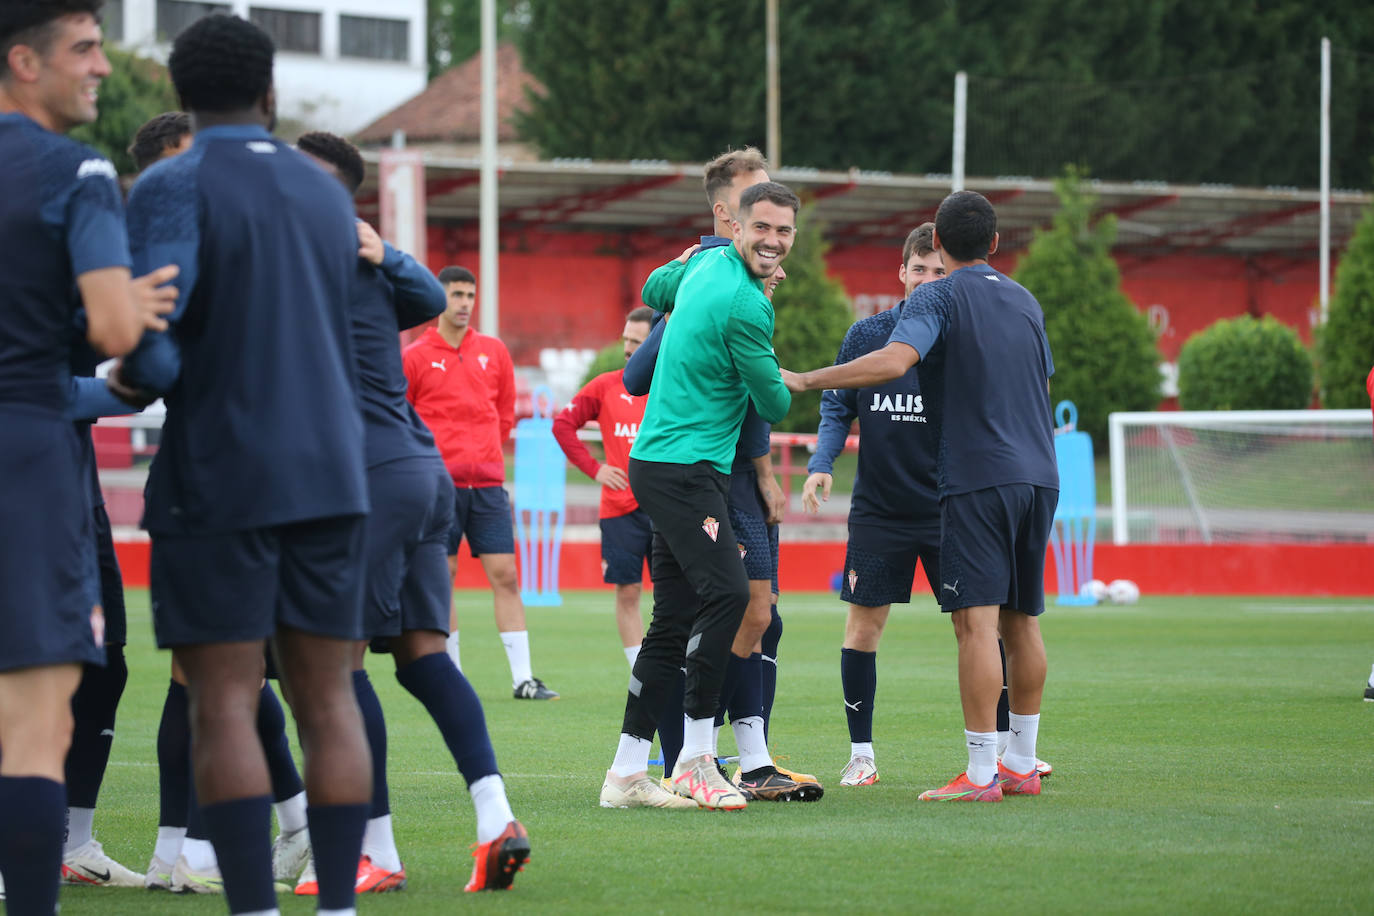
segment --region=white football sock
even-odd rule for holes
[[[188,869],[193,873],[201,874],[211,870],[217,870],[218,866],[217,857],[211,841],[207,839],[184,838],[182,845],[180,855],[185,858]]]
[[[454,665],[461,671],[460,651],[459,642],[459,632],[455,630],[449,634],[446,640],[446,652],[453,661]]]
[[[513,687],[518,685],[532,678],[530,656],[528,631],[512,631],[499,634],[506,651],[511,672]]]
[[[875,756],[874,747],[872,742],[851,742],[851,758],[856,757],[866,757],[876,760]]]
[[[345,909],[318,909],[315,916],[356,916],[357,912],[356,908],[349,908]],[[279,910],[273,910],[271,911],[264,911],[265,916],[279,916]]]
[[[611,771],[613,774],[624,779],[639,772],[646,772],[652,744],[651,741],[635,737],[622,732]]]
[[[1012,713],[1010,717],[1011,734],[1009,744],[1002,758],[1002,763],[1007,769],[1019,774],[1031,773],[1036,768],[1036,747],[1040,715],[1023,716]]]
[[[166,863],[174,864],[181,852],[181,848],[187,831],[185,827],[175,827],[159,826],[157,833],[154,856]]]
[[[1010,739],[1010,731],[999,731],[997,733],[997,753],[1000,758],[1005,753]]]
[[[773,765],[764,733],[762,716],[750,716],[737,720],[732,720],[731,724],[739,752],[739,768],[747,773],[759,768]]]
[[[701,719],[692,719],[684,715],[684,736],[683,745],[679,755],[679,761],[689,761],[699,757],[710,755],[714,757],[713,746],[713,735],[715,731],[714,716]]]
[[[369,857],[376,866],[388,872],[398,872],[401,868],[401,863],[395,843],[390,814],[369,819],[366,825],[362,848],[362,854]]]
[[[1374,667],[1372,667],[1370,676],[1367,685],[1374,688]]]
[[[710,752],[713,757],[719,758],[719,741],[721,732],[723,728],[723,724],[713,726],[711,738],[711,748]]]
[[[502,777],[498,773],[481,778],[468,787],[475,806],[477,821],[477,843],[487,843],[499,837],[509,823],[515,819],[508,801]],[[647,768],[647,757],[641,770]]]
[[[64,855],[68,854],[93,838],[93,827],[94,809],[69,807],[66,811],[67,815],[67,832],[64,844]]]
[[[277,817],[279,833],[284,834],[293,834],[308,826],[306,811],[307,801],[305,792],[301,791],[296,795],[273,805]]]
[[[966,742],[969,763],[966,772],[967,778],[976,785],[987,786],[995,777],[997,772],[996,749],[996,732],[981,733],[965,730]]]
[[[349,909],[347,910],[317,910],[317,916],[356,916],[356,909]],[[280,910],[276,908],[268,910],[250,911],[238,914],[238,916],[280,916]]]
[[[623,651],[632,670],[636,661],[641,648],[638,644],[634,646],[624,647]]]

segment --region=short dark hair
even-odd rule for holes
[[[325,131],[314,131],[302,135],[297,142],[298,149],[328,163],[337,169],[340,179],[351,194],[355,194],[363,182],[366,172],[365,164],[357,147],[340,136]]]
[[[982,194],[965,190],[952,193],[941,203],[936,215],[935,230],[939,237],[941,246],[954,261],[967,262],[986,259],[997,231],[997,216],[991,204]]]
[[[193,132],[189,116],[183,112],[167,112],[153,117],[138,129],[128,150],[137,170],[141,172],[160,159],[166,150],[176,147],[182,139]]]
[[[741,214],[750,209],[757,203],[765,200],[778,206],[789,207],[795,212],[800,209],[800,201],[796,194],[788,187],[779,183],[770,181],[756,184],[749,187],[741,194],[739,210]]]
[[[902,262],[903,268],[909,263],[913,254],[918,254],[923,257],[934,251],[933,234],[936,225],[932,222],[925,222],[911,231],[905,241],[903,248]]]
[[[476,286],[476,276],[468,269],[461,266],[447,266],[440,271],[438,277],[439,281],[442,285],[446,286],[451,283],[462,282],[470,283]]]
[[[184,108],[189,111],[228,112],[250,108],[267,93],[272,85],[274,46],[272,39],[263,29],[237,16],[215,13],[203,17],[190,25],[175,38],[168,62],[171,78]]]
[[[706,164],[704,171],[703,185],[710,205],[714,205],[723,189],[729,187],[736,176],[743,173],[767,170],[767,163],[762,153],[755,147],[749,146],[739,150],[731,150],[721,154]]]
[[[56,21],[66,16],[88,14],[100,21],[99,12],[105,0],[6,0],[0,7],[0,80],[9,76],[8,52],[17,45],[31,46],[46,56],[56,35]]]
[[[638,306],[627,315],[626,322],[638,322],[651,323],[653,318],[654,310],[647,306]]]

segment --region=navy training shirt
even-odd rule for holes
[[[853,420],[858,419],[860,443],[849,519],[871,525],[920,523],[939,527],[938,485],[936,471],[939,431],[937,416],[940,405],[923,392],[923,380],[935,370],[923,360],[899,378],[881,385],[859,389],[827,390],[822,395],[816,454],[808,461],[808,473],[833,473],[833,459],[842,452]],[[904,303],[854,323],[842,342],[835,364],[843,364],[884,347],[898,323]]]
[[[364,424],[366,467],[371,468],[387,462],[410,457],[431,457],[440,461],[433,436],[405,397],[407,384],[398,337],[400,331],[422,324],[442,313],[447,302],[444,288],[427,268],[408,255],[386,244],[384,257],[380,267],[358,258],[356,288],[350,311]]]
[[[338,181],[257,125],[216,126],[198,132],[190,151],[152,166],[134,186],[128,205],[129,234],[136,274],[171,262],[180,265],[178,302],[168,332],[148,334],[123,365],[127,383],[166,396],[167,414],[160,447],[149,474],[143,524],[150,532],[181,535],[224,533],[321,518],[361,514],[368,510],[362,426],[349,312],[358,276],[358,243],[352,202]]]
[[[938,471],[941,497],[1002,485],[1023,483],[1055,489],[1059,486],[1048,385],[1054,369],[1040,305],[1028,291],[1007,276],[984,264],[961,268],[940,280],[926,283],[914,291],[890,339],[914,347],[924,363],[929,357],[937,371],[931,376],[940,391]]]
[[[627,392],[636,396],[646,395],[649,391],[665,326],[662,312],[656,312],[652,320],[650,334],[629,359],[623,377]],[[757,412],[751,400],[748,404],[742,424],[735,457],[732,466],[732,474],[754,470],[752,460],[769,453],[771,446],[771,426]],[[692,257],[703,251],[732,244],[734,239],[713,235],[699,237],[699,249]]]
[[[66,417],[69,409],[73,327],[79,300],[74,278],[90,271],[131,265],[122,202],[113,164],[88,147],[45,129],[23,114],[0,114],[0,202],[0,366],[0,404],[23,404]]]

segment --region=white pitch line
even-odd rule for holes
[[[1241,609],[1253,613],[1280,613],[1303,614],[1339,613],[1363,613],[1374,612],[1374,604],[1333,605],[1243,604]]]

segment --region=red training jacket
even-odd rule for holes
[[[568,405],[553,418],[552,431],[571,463],[588,476],[594,478],[601,466],[577,437],[576,431],[590,421],[597,422],[601,431],[607,464],[628,472],[628,458],[645,411],[647,396],[632,396],[625,389],[622,369],[601,374],[589,381]],[[602,486],[600,518],[614,518],[636,511],[638,504],[630,489],[615,490]]]
[[[515,391],[513,365],[507,349],[500,340],[469,329],[456,349],[448,344],[434,327],[403,350],[403,367],[408,382],[406,396],[435,437],[436,445],[456,486],[468,488],[502,485],[506,476],[502,449],[514,424]]]

